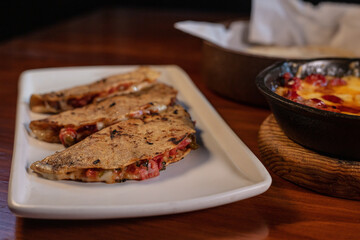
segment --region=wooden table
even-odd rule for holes
[[[244,105],[230,101],[218,96],[207,88],[201,74],[201,41],[173,28],[175,22],[188,19],[208,21],[219,21],[239,17],[235,14],[173,10],[106,9],[94,12],[0,44],[0,193],[0,239],[159,239],[316,239],[360,239],[360,202],[324,196],[299,187],[272,174],[273,182],[269,190],[261,195],[249,199],[210,209],[181,214],[142,218],[87,221],[68,221],[40,220],[17,218],[7,209],[7,191],[13,147],[17,90],[17,82],[21,72],[28,69],[50,67],[102,65],[161,64],[177,64],[187,72],[198,87],[234,131],[259,158],[257,139],[259,127],[264,119],[270,114],[269,110]]]

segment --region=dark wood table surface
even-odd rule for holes
[[[184,20],[221,21],[238,17],[235,13],[203,12],[186,10],[124,9],[101,9],[10,40],[0,44],[0,228],[0,239],[360,239],[360,202],[321,195],[292,184],[271,173],[273,182],[268,191],[256,197],[209,209],[181,214],[128,219],[94,220],[46,220],[26,219],[14,216],[7,207],[7,194],[14,139],[18,77],[24,70],[38,68],[72,66],[109,65],[168,64],[176,64],[185,70],[197,86],[233,130],[259,158],[259,153],[257,141],[259,126],[270,113],[268,109],[253,107],[234,102],[220,97],[207,88],[201,73],[201,40],[174,29],[173,24],[178,21]]]

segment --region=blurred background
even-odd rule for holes
[[[26,0],[6,0],[0,2],[0,25],[1,29],[0,34],[0,41],[5,41],[16,36],[25,34],[34,30],[39,29],[58,22],[94,11],[100,8],[112,8],[116,7],[121,8],[153,8],[169,9],[178,8],[189,10],[219,11],[233,13],[238,13],[241,17],[250,15],[251,5],[251,0],[240,0],[236,1],[230,0],[213,1],[203,0],[161,0],[157,1],[153,0],[121,0],[117,1],[75,0],[58,0],[46,1],[34,0],[30,1]],[[360,0],[346,0],[341,2],[356,3],[360,3]],[[305,0],[314,4],[318,4],[321,0]],[[336,2],[336,0],[326,0],[329,1]]]

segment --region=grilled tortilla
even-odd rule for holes
[[[191,151],[189,150],[196,148],[194,122],[190,119],[190,115],[179,105],[175,105],[170,107],[165,111],[160,114],[148,115],[141,119],[131,119],[119,122],[91,135],[82,141],[60,152],[54,154],[32,164],[30,168],[37,173],[46,178],[55,180],[68,179],[89,182],[105,182],[109,183],[120,182],[128,179],[135,180],[143,180],[149,178],[159,176],[159,171],[164,169],[169,164],[180,160]]]
[[[76,143],[93,133],[117,122],[131,118],[140,118],[144,114],[158,113],[164,110],[170,105],[174,103],[177,92],[174,88],[161,83],[156,84],[139,92],[108,98],[100,102],[94,103],[81,108],[67,111],[54,115],[44,119],[31,121],[29,126],[34,136],[40,140],[55,143],[61,143],[67,147]]]
[[[57,113],[84,106],[98,100],[114,95],[124,94],[138,91],[152,84],[159,77],[160,73],[148,67],[140,67],[132,72],[110,76],[90,84],[78,86],[54,92],[39,94],[33,94],[30,99],[30,108],[33,112],[46,113]]]

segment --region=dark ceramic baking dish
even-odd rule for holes
[[[352,75],[359,76],[360,64],[360,59],[326,58],[328,59],[297,60],[291,61],[284,61],[273,64],[258,74],[256,78],[256,85],[260,91],[265,97],[279,125],[283,131],[290,139],[303,146],[323,154],[346,159],[356,160],[360,161],[360,116],[350,115],[332,112],[314,108],[294,102],[276,94],[274,91],[280,84],[280,75],[289,72],[300,77],[304,77],[312,73],[320,73],[326,75],[341,77],[347,75]]]
[[[204,40],[202,50],[203,57],[202,64],[202,73],[206,82],[206,85],[212,90],[220,95],[239,102],[251,105],[263,107],[268,107],[265,99],[255,86],[254,82],[256,77],[259,72],[266,67],[278,61],[286,59],[256,55],[243,52],[226,49],[206,41]]]

